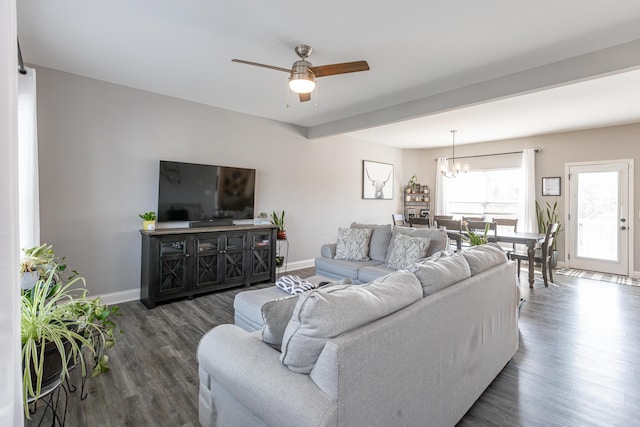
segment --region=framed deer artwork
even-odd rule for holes
[[[385,200],[393,199],[394,178],[393,173],[393,165],[385,163],[363,160],[363,192],[362,199]]]

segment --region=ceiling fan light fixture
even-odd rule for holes
[[[307,61],[302,60],[294,62],[289,80],[289,86],[292,91],[298,93],[311,93],[315,89],[316,83],[314,74],[307,68],[312,65]]]
[[[289,87],[293,92],[300,93],[310,93],[314,90],[316,85],[315,78],[312,73],[292,73],[292,74],[289,80]]]

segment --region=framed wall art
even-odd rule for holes
[[[561,177],[542,177],[542,196],[561,196]]]
[[[389,200],[393,199],[393,190],[394,186],[393,173],[393,165],[385,163],[363,160],[363,172],[362,185],[363,191],[362,199],[368,199]]]

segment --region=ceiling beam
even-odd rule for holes
[[[489,102],[606,76],[640,68],[640,40],[629,42],[520,72],[455,89],[416,100],[308,128],[307,138],[316,139],[370,128]]]

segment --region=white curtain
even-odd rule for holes
[[[27,74],[19,74],[18,87],[18,117],[19,175],[19,216],[20,248],[29,248],[40,244],[39,194],[38,179],[38,152],[37,129],[36,80],[35,70],[27,67]]]
[[[526,232],[537,232],[537,223],[535,213],[535,202],[536,198],[535,187],[535,149],[524,149],[522,155],[521,174],[521,188],[519,204],[519,218],[521,218],[522,226],[518,225],[518,230]]]
[[[18,183],[17,102],[17,57],[16,0],[0,1],[0,183],[0,268],[0,344],[0,420],[0,425],[23,427],[23,417],[21,379],[21,362],[18,267],[19,257],[18,224]]]
[[[436,172],[435,187],[434,210],[434,215],[447,215],[448,208],[446,190],[446,179],[441,172],[443,168],[447,166],[447,157],[442,157],[437,159]]]

